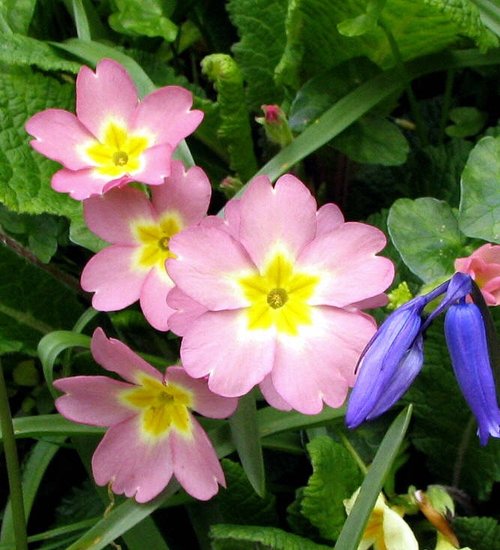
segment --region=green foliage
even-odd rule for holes
[[[233,46],[235,58],[241,68],[247,87],[247,98],[250,108],[255,111],[259,111],[262,104],[282,103],[283,92],[276,84],[274,78],[274,72],[283,52],[286,38],[285,31],[285,19],[287,7],[287,0],[230,0],[227,6],[231,19],[237,28],[241,40]]]
[[[118,32],[135,36],[161,37],[168,42],[172,42],[176,39],[178,31],[177,27],[169,18],[172,14],[175,7],[175,1],[146,0],[113,0],[116,5],[117,11],[109,17],[109,23],[112,29]]]
[[[447,203],[431,198],[420,198],[413,201],[409,199],[398,199],[390,210],[388,218],[388,228],[391,238],[407,267],[425,282],[428,283],[440,278],[448,276],[454,272],[453,263],[456,258],[462,256],[465,243],[463,235],[460,233],[455,215]]]
[[[458,107],[451,110],[449,114],[450,119],[454,122],[454,125],[449,126],[445,129],[448,136],[462,138],[475,135],[483,128],[487,118],[487,114],[472,107]]]
[[[454,486],[465,491],[474,498],[487,499],[495,482],[500,481],[500,441],[492,439],[482,448],[476,435],[476,424],[461,394],[453,374],[443,333],[443,327],[436,321],[427,334],[425,345],[425,363],[424,368],[404,400],[414,404],[414,422],[410,440],[426,457],[428,467],[435,475],[435,482]]]
[[[37,343],[43,335],[57,328],[70,328],[83,310],[74,293],[52,275],[38,268],[2,245],[0,251],[0,262],[2,266],[0,273],[0,353],[11,351],[14,344],[18,350],[35,355]]]
[[[54,192],[50,187],[50,180],[58,165],[39,154],[27,146],[29,138],[24,129],[25,122],[36,112],[52,107],[72,109],[74,93],[73,86],[50,77],[34,73],[28,68],[4,68],[0,76],[0,201],[11,210],[16,212],[34,214],[47,213],[72,217],[80,210],[80,205],[66,195]]]
[[[6,35],[12,33],[18,33],[25,34],[28,30],[34,11],[36,3],[36,0],[4,0],[0,5],[0,32]]]
[[[250,484],[243,468],[237,463],[227,459],[223,459],[222,464],[228,489],[219,493],[215,498],[213,502],[217,506],[220,516],[225,523],[244,525],[275,525],[278,520],[276,512],[276,499],[274,495],[268,494],[264,497],[258,496],[253,488]]]
[[[343,501],[351,497],[354,492],[361,484],[363,477],[351,454],[340,444],[328,437],[316,437],[308,444],[307,449],[311,459],[313,473],[304,489],[301,507],[303,515],[315,526],[319,529],[321,536],[332,541],[336,540],[345,521],[346,515]]]
[[[353,57],[365,56],[380,66],[385,68],[396,65],[385,33],[378,26],[369,31],[366,27],[362,36],[345,37],[337,31],[337,25],[362,14],[365,3],[360,0],[351,0],[344,2],[333,0],[295,0],[290,3],[287,19],[287,42],[284,54],[277,69],[281,82],[297,90],[304,81]],[[489,36],[477,17],[472,24],[465,15],[467,7],[456,8],[448,12],[423,0],[388,0],[381,14],[385,25],[389,27],[398,45],[403,61],[439,51],[456,41],[460,33],[476,38],[481,28]]]
[[[237,409],[229,420],[231,435],[246,474],[250,483],[258,495],[263,497],[265,493],[265,474],[262,450],[257,421],[255,395],[250,393],[240,398]]]
[[[500,526],[496,520],[492,518],[482,517],[458,517],[453,522],[453,527],[460,541],[462,546],[468,546],[476,550],[490,550],[500,548]]]
[[[26,36],[19,34],[3,34],[0,39],[0,61],[7,64],[25,66],[29,65],[34,66],[46,71],[66,71],[72,73],[77,73],[80,67],[79,63],[62,58],[52,46],[45,42]]]
[[[243,526],[219,524],[212,527],[210,531],[211,538],[213,539],[212,546],[213,550],[268,550],[325,550],[332,547],[325,546],[313,543],[309,540],[273,527],[261,527]]]
[[[332,145],[353,160],[360,163],[378,164],[387,166],[403,164],[406,160],[409,150],[408,142],[397,126],[393,123],[380,117],[365,116],[336,137]]]
[[[473,149],[462,175],[461,187],[462,191],[460,206],[459,221],[460,228],[467,236],[480,238],[495,243],[500,243],[500,195],[498,191],[498,183],[500,179],[500,137],[484,137]]]
[[[241,71],[236,63],[230,56],[222,54],[213,54],[203,59],[202,64],[202,71],[213,81],[218,94],[217,103],[219,108],[220,124],[218,131],[219,139],[226,145],[230,159],[230,166],[242,179],[249,180],[256,170],[256,162],[254,154],[248,112],[245,105]]]

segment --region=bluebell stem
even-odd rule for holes
[[[454,372],[462,392],[478,423],[478,433],[481,444],[485,446],[490,436],[500,437],[500,411],[497,401],[495,383],[490,363],[484,320],[480,310],[474,303],[466,303],[464,299],[451,306],[446,313],[445,322],[445,335],[452,362]]]
[[[420,371],[423,364],[423,333],[435,317],[471,292],[471,278],[467,275],[458,273],[426,295],[414,298],[391,314],[381,326],[364,351],[358,364],[359,376],[349,398],[346,415],[346,424],[351,428],[356,427],[366,420],[373,419],[388,410],[404,394]],[[424,318],[423,311],[427,304],[444,293],[444,298],[428,318]]]

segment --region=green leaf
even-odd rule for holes
[[[263,498],[257,495],[248,481],[247,475],[239,464],[227,459],[223,459],[222,466],[224,471],[227,487],[226,491],[220,491],[212,502],[217,506],[219,513],[220,521],[242,525],[271,525],[277,523],[276,504],[276,497],[270,493]]]
[[[497,0],[471,0],[477,7],[479,11],[481,19],[485,26],[489,28],[497,37],[500,37],[500,12],[498,9],[498,5]]]
[[[294,139],[292,143],[283,149],[261,168],[256,175],[266,174],[272,181],[289,170],[298,162],[328,142],[375,106],[402,89],[401,77],[398,70],[389,70],[367,81],[338,101],[331,107],[307,129]],[[494,51],[487,54],[481,54],[475,50],[471,51],[450,52],[443,54],[423,58],[408,64],[406,68],[410,78],[414,78],[446,68],[455,68],[496,64],[500,62],[500,52]],[[243,194],[244,188],[238,195]]]
[[[345,523],[335,546],[335,550],[355,550],[359,543],[372,510],[386,478],[390,472],[394,461],[397,457],[410,422],[412,410],[408,407],[398,415],[389,428],[379,448],[364,480],[354,506]]]
[[[36,443],[24,464],[23,469],[22,481],[24,505],[26,521],[28,521],[32,507],[44,474],[47,468],[55,455],[60,448],[58,444],[64,442],[64,437],[58,437],[55,442],[50,442],[41,441]],[[9,501],[6,507],[3,515],[0,536],[0,543],[5,543],[15,541],[14,529],[11,506]]]
[[[43,368],[44,375],[49,389],[55,398],[56,394],[52,386],[53,380],[53,372],[54,364],[59,354],[63,351],[70,348],[77,347],[90,348],[90,337],[76,332],[68,331],[55,331],[48,334],[41,339],[38,345],[38,352]]]
[[[425,4],[431,6],[437,11],[442,13],[451,21],[456,24],[460,33],[473,39],[481,49],[498,46],[498,41],[494,35],[489,31],[482,19],[481,14],[474,1],[466,0],[424,0]],[[498,18],[498,8],[497,10],[497,20]]]
[[[409,150],[409,144],[399,128],[393,123],[381,117],[365,116],[345,130],[333,140],[332,146],[341,151],[351,159],[359,163],[378,164],[387,166],[403,164],[406,160]]]
[[[52,275],[36,267],[4,246],[0,246],[0,262],[2,266],[0,273],[0,352],[9,351],[9,343],[18,342],[21,349],[27,353],[35,354],[36,347],[41,337],[51,331],[60,328],[70,328],[79,316],[83,310],[74,293]]]
[[[495,519],[487,517],[458,517],[453,522],[453,527],[461,543],[461,546],[468,546],[476,550],[490,550],[500,548],[500,526]]]
[[[115,0],[117,11],[109,17],[109,23],[112,29],[120,33],[135,36],[162,37],[166,42],[172,42],[176,39],[178,31],[177,26],[169,18],[175,7],[175,2],[166,2],[158,0]]]
[[[247,87],[247,97],[250,108],[257,112],[262,104],[280,104],[284,94],[276,85],[274,79],[274,71],[283,53],[286,39],[285,32],[285,21],[287,6],[287,0],[232,0],[226,5],[232,21],[238,30],[240,41],[233,46],[235,58],[241,68]]]
[[[346,450],[344,446],[334,441],[330,437],[322,436],[314,439],[306,446],[311,459],[313,473],[304,490],[301,508],[304,516],[314,525],[318,528],[322,537],[335,541],[338,537],[346,518],[343,500],[351,497],[354,492],[361,484],[363,477],[351,454]]]
[[[462,192],[459,211],[459,227],[467,236],[480,238],[495,243],[500,243],[500,191],[499,187],[500,175],[500,137],[485,137],[477,143],[470,155],[462,175],[461,188]]]
[[[45,42],[19,34],[3,34],[0,40],[0,61],[10,65],[35,66],[43,70],[50,71],[66,71],[72,73],[77,73],[80,67],[79,63],[62,58],[52,46]]]
[[[394,66],[395,62],[390,46],[382,29],[376,26],[361,36],[344,37],[337,31],[337,24],[362,15],[362,8],[358,0],[349,0],[342,2],[335,0],[296,0],[289,5],[286,27],[287,42],[284,54],[276,70],[280,82],[295,89],[310,78],[354,57],[366,56],[382,68]],[[459,0],[459,6],[453,6],[453,1],[448,2],[427,0],[387,0],[382,16],[384,23],[391,31],[399,48],[403,61],[440,51],[455,42],[459,36],[464,34],[478,41],[484,46],[493,45],[490,35],[481,22],[477,10],[468,2]]]
[[[243,82],[241,72],[237,64],[230,56],[223,54],[212,54],[202,59],[202,70],[213,83],[217,91],[217,103],[219,108],[220,124],[218,131],[218,135],[222,143],[226,145],[229,153],[231,169],[238,173],[244,179],[249,179],[256,170],[257,166],[254,152],[248,113],[244,99]]]
[[[74,423],[57,414],[50,414],[48,415],[41,415],[26,417],[20,417],[13,420],[15,438],[40,438],[65,435],[86,435],[103,434],[105,429]],[[2,435],[0,431],[0,442],[2,439]]]
[[[24,130],[24,123],[35,113],[49,107],[72,108],[74,94],[72,85],[58,81],[54,78],[35,73],[28,68],[4,68],[0,74],[0,201],[14,212],[34,214],[47,213],[71,217],[80,210],[81,205],[64,194],[54,192],[50,186],[50,178],[59,165],[37,153],[28,146],[29,137]]]
[[[257,548],[264,550],[323,550],[332,549],[330,547],[313,543],[309,540],[273,527],[262,527],[231,525],[220,524],[218,525],[213,525],[210,531],[210,535],[213,540],[212,545],[213,550],[251,550]]]
[[[378,23],[378,19],[386,3],[386,0],[368,0],[365,13],[354,18],[348,19],[338,24],[337,28],[340,34],[350,37],[355,36],[360,36],[370,31],[375,30]]]
[[[487,119],[487,114],[472,107],[458,107],[451,110],[449,114],[450,118],[455,124],[446,128],[446,134],[451,137],[463,138],[475,135],[481,131]]]
[[[388,230],[392,240],[407,267],[426,283],[451,275],[454,271],[453,264],[454,260],[462,255],[464,243],[464,239],[458,228],[457,220],[452,210],[445,202],[426,197],[414,200],[406,199],[398,199],[391,207],[388,218]]]
[[[435,476],[436,482],[453,486],[465,491],[473,498],[486,499],[491,492],[494,483],[500,481],[500,441],[492,438],[485,447],[481,446],[476,435],[476,423],[461,393],[453,374],[442,328],[442,324],[435,321],[427,333],[425,344],[425,362],[423,370],[412,386],[404,400],[414,404],[414,418],[411,435],[411,441],[416,448],[425,455],[428,467]]]
[[[255,397],[253,393],[249,393],[239,399],[238,407],[236,411],[229,419],[229,423],[231,431],[231,435],[246,474],[250,483],[258,495],[263,497],[265,493],[265,475],[262,451],[257,421]]]
[[[17,33],[26,34],[28,30],[34,11],[36,3],[36,0],[3,0],[0,4],[0,31],[2,35],[10,33]]]

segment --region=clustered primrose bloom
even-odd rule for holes
[[[475,250],[469,257],[459,258],[454,262],[455,271],[469,274],[481,290],[487,304],[493,306],[500,305],[500,245],[495,245],[488,243]]]
[[[169,305],[178,311],[171,316],[171,329],[183,337],[180,351],[183,366],[190,375],[196,378],[207,376],[210,389],[220,395],[231,397],[244,395],[258,383],[267,400],[277,408],[293,408],[306,414],[320,413],[324,402],[333,407],[341,406],[355,378],[355,366],[364,347],[376,330],[375,322],[360,309],[380,304],[386,298],[381,295],[393,279],[393,266],[391,261],[375,254],[385,246],[385,236],[377,228],[361,223],[345,223],[339,209],[331,203],[317,210],[316,202],[306,187],[295,176],[285,175],[273,186],[266,176],[257,177],[251,182],[242,198],[228,202],[224,220],[214,217],[173,237],[169,245],[176,258],[167,260],[167,269],[176,286],[167,297]]]
[[[205,381],[191,379],[181,367],[169,367],[163,375],[122,343],[114,339],[108,339],[101,329],[96,329],[92,339],[91,350],[96,362],[108,371],[120,374],[124,382],[103,376],[76,376],[57,380],[53,385],[65,394],[55,401],[59,412],[70,420],[88,425],[109,427],[92,458],[93,475],[98,485],[110,484],[113,492],[135,498],[139,502],[149,501],[162,491],[173,475],[190,495],[201,500],[207,500],[217,493],[219,484],[225,486],[224,476],[215,452],[207,436],[190,411],[194,410],[210,418],[225,418],[234,412],[238,401],[216,395],[208,389]]]
[[[131,78],[120,64],[110,59],[105,59],[97,64],[95,73],[87,67],[82,67],[76,79],[76,115],[62,109],[48,109],[34,115],[26,124],[26,131],[36,138],[30,142],[34,149],[51,159],[61,163],[65,167],[52,176],[52,186],[54,190],[69,193],[72,198],[80,200],[135,181],[151,185],[161,185],[170,172],[171,154],[179,143],[197,128],[203,117],[203,112],[192,109],[192,94],[187,90],[178,86],[163,87],[149,94],[139,101],[136,88]]]
[[[103,311],[115,311],[130,305],[139,299],[142,310],[147,320],[154,328],[164,331],[169,329],[169,318],[172,312],[166,302],[166,296],[174,285],[165,270],[165,260],[173,256],[169,249],[169,240],[177,233],[187,227],[197,223],[206,215],[211,195],[211,187],[208,178],[200,168],[193,167],[186,171],[180,161],[173,161],[171,174],[162,185],[151,187],[151,200],[142,192],[135,188],[114,189],[101,196],[92,197],[84,201],[84,216],[89,229],[112,245],[98,252],[88,263],[82,272],[81,283],[83,290],[95,292],[92,303],[94,308]]]

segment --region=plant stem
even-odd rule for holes
[[[455,71],[453,69],[449,69],[447,72],[443,102],[441,112],[439,128],[439,145],[442,145],[444,139],[446,123],[447,122],[452,99],[452,95],[454,78]]]
[[[10,496],[15,538],[16,546],[17,550],[28,550],[23,494],[21,476],[14,434],[5,381],[1,364],[0,365],[0,425],[3,436],[4,451],[5,453],[10,492]]]
[[[411,80],[405,66],[397,43],[390,29],[386,25],[380,18],[379,24],[385,33],[389,43],[396,65],[405,83],[405,87],[409,102],[411,111],[416,125],[416,131],[422,146],[428,145],[428,138],[425,124],[417,101],[411,86]]]

